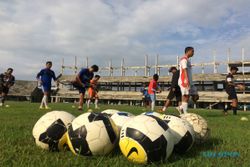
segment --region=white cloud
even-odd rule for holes
[[[0,43],[0,70],[12,65],[19,79],[24,78],[32,79],[34,74],[41,68],[46,60],[53,60],[56,71],[60,70],[61,59],[64,57],[66,63],[73,64],[74,56],[78,56],[79,64],[83,64],[84,58],[88,56],[91,63],[95,63],[101,66],[106,66],[111,58],[114,64],[119,66],[122,58],[125,58],[126,64],[131,65],[144,64],[144,55],[148,54],[154,59],[155,54],[160,54],[161,63],[165,64],[176,61],[176,55],[182,55],[185,45],[194,45],[197,49],[197,54],[209,53],[213,49],[219,49],[218,53],[224,53],[229,46],[238,50],[242,47],[248,47],[250,40],[249,26],[248,19],[250,15],[249,8],[250,6],[247,0],[230,1],[214,0],[201,1],[199,0],[181,0],[177,1],[167,0],[140,0],[136,1],[132,0],[125,1],[119,0],[76,0],[72,1],[62,0],[46,0],[42,1],[36,0],[15,0],[0,2]],[[206,61],[202,56],[197,56],[193,61]],[[151,64],[154,64],[153,59]]]

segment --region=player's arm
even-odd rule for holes
[[[189,87],[189,83],[188,79],[187,68],[185,68],[184,70],[183,68],[184,78],[184,84],[187,86],[185,87]]]
[[[10,80],[8,86],[9,88],[13,86],[15,83],[15,77],[14,76],[10,78],[12,79]]]
[[[81,81],[80,76],[80,72],[76,77],[76,82],[83,87],[85,87],[85,84]]]
[[[184,76],[183,85],[181,86],[187,87],[191,86],[189,84],[188,76],[187,67],[187,60],[182,60],[181,63],[182,72]]]
[[[55,75],[54,71],[52,71],[52,77],[54,81],[55,82],[57,87],[59,86],[58,78],[61,77],[61,73],[57,78]]]
[[[231,78],[230,76],[226,78],[226,80],[229,86],[235,87],[236,86],[234,82],[233,81],[232,76]]]
[[[42,82],[40,78],[43,74],[43,70],[42,70],[37,74],[36,78],[38,82],[42,83]]]
[[[161,93],[161,89],[159,85],[156,83],[156,87],[155,85],[156,89],[155,87],[156,93]]]

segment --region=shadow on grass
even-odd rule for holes
[[[169,163],[173,163],[180,160],[192,158],[193,160],[193,158],[201,156],[201,153],[205,151],[213,150],[219,146],[223,143],[223,140],[218,138],[212,138],[208,139],[205,143],[199,144],[194,144],[192,148],[186,153],[182,154],[178,154],[174,152],[173,153],[169,159],[168,161]]]

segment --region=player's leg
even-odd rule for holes
[[[84,101],[84,93],[80,93],[79,104],[78,110],[82,110]]]
[[[1,103],[0,101],[1,104],[0,105],[3,106],[4,106],[5,100],[9,91],[9,88],[4,86],[3,85],[1,96]]]
[[[187,88],[185,88],[181,86],[180,88],[181,90],[182,98],[182,102],[180,107],[179,108],[179,112],[181,113],[185,113],[183,114],[187,113],[188,106],[189,94],[189,89]]]
[[[4,93],[0,92],[0,107],[4,106]]]
[[[155,105],[155,101],[156,99],[155,94],[150,94],[151,104],[151,111],[154,111]]]
[[[90,108],[90,104],[91,102],[94,97],[93,96],[93,92],[91,88],[88,89],[88,95],[87,106],[88,110]]]
[[[95,94],[95,109],[99,109],[98,105],[99,97],[96,91]]]
[[[238,100],[236,99],[232,99],[232,105],[233,115],[237,115],[237,114]]]
[[[171,101],[174,97],[175,94],[174,91],[170,90],[169,95],[168,93],[167,99],[162,109],[161,108],[161,112],[165,112],[168,107],[170,106],[171,102]]]
[[[232,105],[233,115],[237,115],[238,100],[237,95],[235,89],[232,89],[231,94],[232,101]]]
[[[86,91],[85,88],[81,87],[79,87],[79,91],[80,95],[79,104],[78,110],[82,110],[84,101],[85,91]]]
[[[42,86],[43,94],[44,94],[41,102],[40,109],[44,109],[42,108],[45,107],[45,109],[50,109],[48,106],[47,101],[48,103],[48,98],[50,90],[50,86],[46,85],[44,85]]]

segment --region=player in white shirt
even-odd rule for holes
[[[195,103],[198,99],[198,95],[197,90],[193,83],[192,76],[192,67],[190,59],[194,54],[194,48],[192,47],[186,47],[185,50],[185,55],[180,59],[179,66],[180,73],[179,77],[178,84],[180,87],[182,95],[182,101],[181,106],[177,109],[182,113],[187,113],[187,112],[189,97],[192,96]]]

